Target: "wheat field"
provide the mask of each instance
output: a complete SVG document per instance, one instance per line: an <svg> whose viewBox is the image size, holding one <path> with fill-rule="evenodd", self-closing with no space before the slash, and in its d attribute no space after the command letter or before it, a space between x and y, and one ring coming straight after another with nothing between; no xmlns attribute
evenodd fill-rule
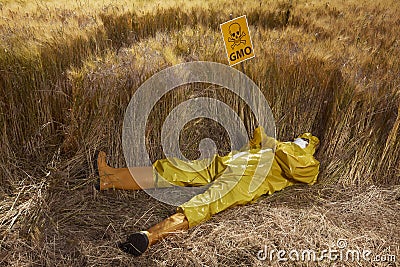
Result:
<svg viewBox="0 0 400 267"><path fill-rule="evenodd" d="M350 247L370 249L375 254L400 255L400 34L400 3L396 0L373 1L369 0L225 1L109 1L0 0L0 7L0 233L0 266L340 266L397 266L400 262L297 262L263 261L257 258L257 252L265 246L276 249L304 248L320 251L340 239L345 239ZM310 131L322 141L315 157L321 162L319 182L311 187L295 186L246 206L233 208L219 214L206 223L167 238L136 259L119 251L116 244L132 232L145 229L173 213L176 208L156 201L143 192L97 191L92 187L96 179L91 162L96 150L107 150L111 166L125 167L121 137L124 112L135 90L156 72L179 63L194 61L210 61L228 64L219 25L229 19L231 13L233 17L247 16L256 57L243 63L243 70L259 87L270 104L276 123L278 140L291 140L299 134ZM163 157L160 141L160 130L163 122L173 107L191 98L203 96L216 98L228 104L242 118L250 137L255 125L249 111L239 99L229 92L199 85L178 88L161 99L150 115L146 136L148 150L153 160ZM224 132L212 121L200 119L189 123L182 134L182 150L190 158L197 159L199 139L210 136L218 142L220 155L230 151Z"/></svg>

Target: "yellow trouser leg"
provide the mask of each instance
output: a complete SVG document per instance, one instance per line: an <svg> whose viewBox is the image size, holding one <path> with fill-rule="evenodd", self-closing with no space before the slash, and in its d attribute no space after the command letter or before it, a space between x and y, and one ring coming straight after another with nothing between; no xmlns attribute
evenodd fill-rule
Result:
<svg viewBox="0 0 400 267"><path fill-rule="evenodd" d="M263 176L254 175L257 167L264 168L269 167L273 160L273 151L266 151L255 153L246 153L241 156L236 158L234 162L228 163L228 167L221 176L217 177L211 186L203 193L195 196L187 202L178 207L178 212L184 213L189 222L191 227L209 219L213 215L235 205L242 205L252 201L261 195L267 193L269 190L268 180ZM252 185L253 181L258 181L257 186L253 188Z"/></svg>
<svg viewBox="0 0 400 267"><path fill-rule="evenodd" d="M208 184L214 180L218 175L220 173L226 169L225 161L230 157L228 156L223 157L216 155L210 159L196 160L187 162L176 158L157 160L153 165L157 171L159 175L167 181L177 186L203 186ZM165 186L160 182L157 186L162 187Z"/></svg>

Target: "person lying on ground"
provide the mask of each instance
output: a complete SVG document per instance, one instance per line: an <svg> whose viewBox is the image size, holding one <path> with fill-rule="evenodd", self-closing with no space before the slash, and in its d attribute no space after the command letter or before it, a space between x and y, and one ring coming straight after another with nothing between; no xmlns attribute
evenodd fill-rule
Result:
<svg viewBox="0 0 400 267"><path fill-rule="evenodd" d="M171 184L179 186L197 186L210 185L205 192L196 195L188 201L179 206L176 213L147 230L129 235L127 241L119 244L119 248L124 252L137 256L145 252L149 247L168 235L179 230L186 230L199 224L211 218L211 216L235 205L243 205L254 201L262 195L271 194L292 185L300 183L312 185L316 182L319 171L319 162L313 156L319 144L319 139L310 133L304 133L292 142L280 142L266 135L262 127L256 127L253 138L240 151L233 151L225 156L215 155L207 164L207 168L198 168L198 172L189 172L185 170L203 165L204 160L186 162L178 159L167 159L157 160L152 167L144 168L145 172L153 173L154 168L161 177ZM113 168L107 165L105 153L100 151L94 165L99 177L97 189L102 190L110 189L137 190L169 186L153 180L138 184L135 179L135 171L128 168ZM264 177L257 177L258 173L257 168L269 168L268 175ZM259 182L257 188L251 189L253 180Z"/></svg>

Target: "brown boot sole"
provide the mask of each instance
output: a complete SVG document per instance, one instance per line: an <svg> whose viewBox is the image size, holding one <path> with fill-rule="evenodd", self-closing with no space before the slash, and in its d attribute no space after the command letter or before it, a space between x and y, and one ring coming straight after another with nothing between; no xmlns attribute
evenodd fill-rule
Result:
<svg viewBox="0 0 400 267"><path fill-rule="evenodd" d="M149 245L149 240L146 234L142 232L138 232L133 234L129 236L127 241L122 243L118 244L118 246L123 252L128 253L134 256L139 256L145 252Z"/></svg>

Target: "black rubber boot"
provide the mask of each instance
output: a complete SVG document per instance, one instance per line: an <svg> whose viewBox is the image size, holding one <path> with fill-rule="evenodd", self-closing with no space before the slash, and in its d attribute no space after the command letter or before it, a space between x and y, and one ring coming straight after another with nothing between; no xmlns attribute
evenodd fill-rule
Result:
<svg viewBox="0 0 400 267"><path fill-rule="evenodd" d="M133 234L129 236L127 241L123 243L120 243L118 246L123 252L128 253L134 256L139 256L145 252L148 247L149 243L149 240L146 234L142 232L138 232Z"/></svg>

